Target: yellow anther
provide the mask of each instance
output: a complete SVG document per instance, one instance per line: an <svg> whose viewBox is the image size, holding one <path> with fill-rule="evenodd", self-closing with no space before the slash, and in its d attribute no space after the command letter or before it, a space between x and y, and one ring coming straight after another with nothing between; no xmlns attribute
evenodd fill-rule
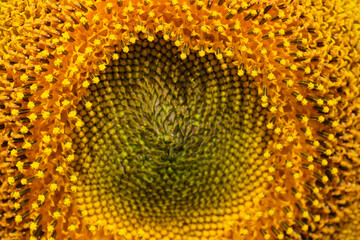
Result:
<svg viewBox="0 0 360 240"><path fill-rule="evenodd" d="M99 39L95 39L94 42L95 47L96 46L100 46L101 42L101 40Z"/></svg>
<svg viewBox="0 0 360 240"><path fill-rule="evenodd" d="M286 60L285 59L281 59L280 62L281 65L286 65Z"/></svg>
<svg viewBox="0 0 360 240"><path fill-rule="evenodd" d="M307 74L310 74L311 72L311 68L310 67L306 67L304 71L306 75Z"/></svg>
<svg viewBox="0 0 360 240"><path fill-rule="evenodd" d="M251 75L253 77L254 77L258 76L258 74L257 70L252 70Z"/></svg>
<svg viewBox="0 0 360 240"><path fill-rule="evenodd" d="M149 17L153 18L155 16L155 12L154 11L150 11L148 15L149 15Z"/></svg>
<svg viewBox="0 0 360 240"><path fill-rule="evenodd" d="M224 32L224 27L222 26L218 26L217 25L216 30L221 33ZM254 31L255 33L255 29L256 29L255 27Z"/></svg>
<svg viewBox="0 0 360 240"><path fill-rule="evenodd" d="M309 90L310 89L314 89L315 86L314 83L310 82L308 85Z"/></svg>
<svg viewBox="0 0 360 240"><path fill-rule="evenodd" d="M70 206L71 202L70 198L65 198L63 203L65 204L63 205Z"/></svg>
<svg viewBox="0 0 360 240"><path fill-rule="evenodd" d="M182 60L186 59L187 56L186 53L181 53L180 57Z"/></svg>
<svg viewBox="0 0 360 240"><path fill-rule="evenodd" d="M37 210L39 207L39 205L35 202L36 203L32 203L32 209Z"/></svg>
<svg viewBox="0 0 360 240"><path fill-rule="evenodd" d="M284 18L285 16L285 15L284 11L279 11L278 15L280 19L281 18Z"/></svg>
<svg viewBox="0 0 360 240"><path fill-rule="evenodd" d="M286 231L287 234L290 235L293 233L293 228L291 227L289 227Z"/></svg>
<svg viewBox="0 0 360 240"><path fill-rule="evenodd" d="M51 136L49 135L45 135L42 140L44 143L49 143L51 139Z"/></svg>
<svg viewBox="0 0 360 240"><path fill-rule="evenodd" d="M248 51L248 47L246 45L242 45L240 48L241 51L243 52L247 52Z"/></svg>
<svg viewBox="0 0 360 240"><path fill-rule="evenodd" d="M307 122L308 124L308 120L309 120L305 115L301 120L302 122L306 124Z"/></svg>
<svg viewBox="0 0 360 240"><path fill-rule="evenodd" d="M71 192L72 191L73 192L77 192L77 186L73 185L70 187Z"/></svg>
<svg viewBox="0 0 360 240"><path fill-rule="evenodd" d="M335 139L335 136L333 134L329 134L328 139L331 141Z"/></svg>
<svg viewBox="0 0 360 240"><path fill-rule="evenodd" d="M75 124L76 127L81 127L85 124L80 120L78 120Z"/></svg>
<svg viewBox="0 0 360 240"><path fill-rule="evenodd" d="M13 149L10 151L10 155L15 157L16 155L17 157L18 151L15 149Z"/></svg>
<svg viewBox="0 0 360 240"><path fill-rule="evenodd" d="M24 163L20 161L18 161L16 165L16 166L20 172L21 171L23 170Z"/></svg>
<svg viewBox="0 0 360 240"><path fill-rule="evenodd" d="M106 65L104 64L100 64L99 67L100 72L101 71L105 71L106 67Z"/></svg>
<svg viewBox="0 0 360 240"><path fill-rule="evenodd" d="M21 206L20 205L17 201L15 204L14 202L14 207L16 210L20 209Z"/></svg>
<svg viewBox="0 0 360 240"><path fill-rule="evenodd" d="M86 47L85 50L85 54L89 54L93 52L93 48L91 47Z"/></svg>
<svg viewBox="0 0 360 240"><path fill-rule="evenodd" d="M149 42L153 42L155 38L154 37L154 36L150 34L147 36L147 39Z"/></svg>
<svg viewBox="0 0 360 240"><path fill-rule="evenodd" d="M325 151L325 153L328 157L329 156L332 154L332 150L328 149Z"/></svg>
<svg viewBox="0 0 360 240"><path fill-rule="evenodd" d="M21 221L23 220L21 215L16 215L15 220L16 224L17 223L23 222Z"/></svg>
<svg viewBox="0 0 360 240"><path fill-rule="evenodd" d="M205 55L205 51L204 50L200 50L199 52L199 56L202 57L206 56Z"/></svg>
<svg viewBox="0 0 360 240"><path fill-rule="evenodd" d="M65 99L61 102L62 106L66 106L70 104L70 101L67 99Z"/></svg>
<svg viewBox="0 0 360 240"><path fill-rule="evenodd" d="M24 149L28 149L32 147L32 144L29 142L25 142L23 146Z"/></svg>
<svg viewBox="0 0 360 240"><path fill-rule="evenodd" d="M68 230L71 231L75 231L76 230L76 226L72 224L69 226L68 225Z"/></svg>
<svg viewBox="0 0 360 240"><path fill-rule="evenodd" d="M91 80L94 81L92 82L96 84L100 82L100 78L99 77L95 77Z"/></svg>
<svg viewBox="0 0 360 240"><path fill-rule="evenodd" d="M330 110L328 106L325 106L323 109L324 114L325 113L329 113Z"/></svg>
<svg viewBox="0 0 360 240"><path fill-rule="evenodd" d="M50 186L50 190L52 191L56 191L57 189L57 184L56 183L52 183Z"/></svg>
<svg viewBox="0 0 360 240"><path fill-rule="evenodd" d="M83 16L83 17L80 18L80 23L84 25L88 24L87 23L87 18Z"/></svg>
<svg viewBox="0 0 360 240"><path fill-rule="evenodd" d="M312 135L311 129L310 128L306 128L305 133L305 135L309 137L310 136Z"/></svg>
<svg viewBox="0 0 360 240"><path fill-rule="evenodd" d="M61 133L61 129L58 127L54 127L53 130L53 134L57 135L57 134Z"/></svg>
<svg viewBox="0 0 360 240"><path fill-rule="evenodd" d="M48 82L52 82L54 78L55 77L51 74L49 74L45 76L46 81Z"/></svg>
<svg viewBox="0 0 360 240"><path fill-rule="evenodd" d="M60 59L56 59L54 62L54 64L57 68L58 67L62 66L62 60Z"/></svg>
<svg viewBox="0 0 360 240"><path fill-rule="evenodd" d="M88 109L91 109L92 105L92 103L88 101L88 102L85 103L85 107Z"/></svg>
<svg viewBox="0 0 360 240"><path fill-rule="evenodd" d="M100 220L97 220L96 224L99 226L103 226L104 224L103 220L99 219Z"/></svg>
<svg viewBox="0 0 360 240"><path fill-rule="evenodd" d="M306 232L307 230L308 232L309 226L308 225L304 224L301 229Z"/></svg>
<svg viewBox="0 0 360 240"><path fill-rule="evenodd" d="M39 178L43 178L44 176L44 172L40 170L40 171L37 172L36 176Z"/></svg>
<svg viewBox="0 0 360 240"><path fill-rule="evenodd" d="M62 53L66 52L66 50L64 46L60 46L58 47L57 48L57 53L60 54L64 54Z"/></svg>
<svg viewBox="0 0 360 240"><path fill-rule="evenodd" d="M123 52L128 53L129 51L129 47L128 46L124 46L122 50Z"/></svg>
<svg viewBox="0 0 360 240"><path fill-rule="evenodd" d="M73 26L70 22L66 22L64 25L65 28L68 29L72 28Z"/></svg>
<svg viewBox="0 0 360 240"><path fill-rule="evenodd" d="M122 25L120 23L116 23L118 24L114 24L116 25L114 26L116 30L121 30L122 29Z"/></svg>
<svg viewBox="0 0 360 240"><path fill-rule="evenodd" d="M16 182L15 181L14 177L8 177L7 182L8 180L8 184L12 185Z"/></svg>
<svg viewBox="0 0 360 240"><path fill-rule="evenodd" d="M303 96L300 94L296 96L296 100L298 101L302 101L303 100Z"/></svg>
<svg viewBox="0 0 360 240"><path fill-rule="evenodd" d="M19 199L21 195L20 194L20 193L16 191L17 192L13 192L13 196L15 199Z"/></svg>
<svg viewBox="0 0 360 240"><path fill-rule="evenodd" d="M28 107L30 110L34 108L35 107L35 103L33 101L29 101L27 105L27 109Z"/></svg>
<svg viewBox="0 0 360 240"><path fill-rule="evenodd" d="M83 210L82 212L81 210L81 215L83 216L87 216L88 215L88 211L87 210Z"/></svg>
<svg viewBox="0 0 360 240"><path fill-rule="evenodd" d="M269 129L273 129L274 128L274 124L271 122L269 123L265 126Z"/></svg>
<svg viewBox="0 0 360 240"><path fill-rule="evenodd" d="M119 55L115 53L115 54L112 55L112 59L114 60L118 60L119 59Z"/></svg>
<svg viewBox="0 0 360 240"><path fill-rule="evenodd" d="M86 79L82 84L82 85L84 88L88 88L90 84Z"/></svg>
<svg viewBox="0 0 360 240"><path fill-rule="evenodd" d="M62 214L58 211L56 211L53 213L53 217L56 219L60 217L61 215Z"/></svg>
<svg viewBox="0 0 360 240"><path fill-rule="evenodd" d="M314 171L315 167L314 164L310 164L309 166L309 170L312 171Z"/></svg>
<svg viewBox="0 0 360 240"><path fill-rule="evenodd" d="M275 75L273 73L269 73L271 74L268 74L268 78L270 81L275 79Z"/></svg>
<svg viewBox="0 0 360 240"><path fill-rule="evenodd" d="M62 36L65 40L69 40L71 37L69 33L68 32L64 32L63 34L62 32Z"/></svg>
<svg viewBox="0 0 360 240"><path fill-rule="evenodd" d="M71 183L72 182L76 182L77 181L77 177L74 175L73 174L70 178Z"/></svg>
<svg viewBox="0 0 360 240"><path fill-rule="evenodd" d="M281 150L283 149L283 145L281 143L277 143L279 144L276 144L276 149Z"/></svg>
<svg viewBox="0 0 360 240"><path fill-rule="evenodd" d="M287 83L288 88L289 87L293 87L294 83L294 81L292 80L288 80Z"/></svg>
<svg viewBox="0 0 360 240"><path fill-rule="evenodd" d="M217 53L219 54L216 54L216 58L219 60L222 60L223 59L223 55L221 53Z"/></svg>
<svg viewBox="0 0 360 240"><path fill-rule="evenodd" d="M168 41L170 38L171 37L167 34L163 34L165 35L163 37L165 41Z"/></svg>
<svg viewBox="0 0 360 240"><path fill-rule="evenodd" d="M93 225L89 227L89 231L92 232L94 232L96 229L97 228Z"/></svg>
<svg viewBox="0 0 360 240"><path fill-rule="evenodd" d="M115 41L116 40L116 36L114 34L110 34L107 36L105 37L109 37L107 38L111 41Z"/></svg>
<svg viewBox="0 0 360 240"><path fill-rule="evenodd" d="M72 153L71 155L67 156L66 160L69 162L73 161L75 157L74 156Z"/></svg>
<svg viewBox="0 0 360 240"><path fill-rule="evenodd" d="M255 28L251 31L255 34L261 33L260 32L261 30L259 28Z"/></svg>
<svg viewBox="0 0 360 240"><path fill-rule="evenodd" d="M269 158L271 155L269 151L266 151L264 154L265 159L266 158Z"/></svg>
<svg viewBox="0 0 360 240"><path fill-rule="evenodd" d="M65 149L71 149L72 145L72 143L70 142L66 142L64 145Z"/></svg>
<svg viewBox="0 0 360 240"><path fill-rule="evenodd" d="M277 110L278 109L274 106L273 105L270 109L271 114L272 113L275 113Z"/></svg>
<svg viewBox="0 0 360 240"><path fill-rule="evenodd" d="M20 92L18 92L16 93L16 97L18 100L22 100L24 97L24 93Z"/></svg>
<svg viewBox="0 0 360 240"><path fill-rule="evenodd" d="M29 78L28 75L24 74L22 74L20 78L21 81L26 82L27 82Z"/></svg>
<svg viewBox="0 0 360 240"><path fill-rule="evenodd" d="M47 227L47 231L50 233L52 233L54 231L54 227L52 225L48 225Z"/></svg>
<svg viewBox="0 0 360 240"><path fill-rule="evenodd" d="M68 118L72 118L76 117L77 112L75 110L71 110L73 111L70 111L68 115L70 117Z"/></svg>
<svg viewBox="0 0 360 240"><path fill-rule="evenodd" d="M24 134L28 133L29 130L28 129L26 126L22 126L20 130L20 132Z"/></svg>
<svg viewBox="0 0 360 240"><path fill-rule="evenodd" d="M77 57L75 64L81 64L85 62L85 57L82 55L81 55Z"/></svg>
<svg viewBox="0 0 360 240"><path fill-rule="evenodd" d="M64 168L61 166L60 166L56 168L56 171L60 173L61 175L64 171Z"/></svg>
<svg viewBox="0 0 360 240"><path fill-rule="evenodd" d="M19 110L15 109L12 109L11 111L11 115L14 116L18 116L19 114Z"/></svg>
<svg viewBox="0 0 360 240"><path fill-rule="evenodd" d="M32 163L30 166L31 168L35 170L38 169L40 164L38 163L40 162L35 162L37 161L33 162Z"/></svg>
<svg viewBox="0 0 360 240"><path fill-rule="evenodd" d="M43 92L40 97L43 99L48 99L50 95L49 92L49 90L47 90Z"/></svg>
<svg viewBox="0 0 360 240"><path fill-rule="evenodd" d="M93 22L96 24L99 24L100 22L100 17L97 15L96 14L93 18Z"/></svg>
<svg viewBox="0 0 360 240"><path fill-rule="evenodd" d="M240 76L240 77L244 75L245 73L243 69L239 69L237 72L238 76Z"/></svg>
<svg viewBox="0 0 360 240"><path fill-rule="evenodd" d="M200 25L200 30L204 32L208 32L208 29L206 25L202 25L201 27Z"/></svg>

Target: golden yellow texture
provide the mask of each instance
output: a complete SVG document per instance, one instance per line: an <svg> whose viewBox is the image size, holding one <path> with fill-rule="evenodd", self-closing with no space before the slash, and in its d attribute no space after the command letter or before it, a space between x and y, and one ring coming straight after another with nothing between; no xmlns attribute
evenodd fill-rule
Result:
<svg viewBox="0 0 360 240"><path fill-rule="evenodd" d="M360 126L359 119L360 3L356 0L329 0L239 1L233 0L141 1L64 1L0 1L0 217L0 238L5 239L225 239L357 239L360 234L359 180ZM195 204L176 210L177 202L168 201L165 209L156 199L141 198L140 205L134 205L137 199L127 200L124 191L138 189L128 182L124 190L116 180L120 167L114 174L110 168L114 165L95 157L96 150L106 155L111 148L102 140L92 143L93 135L98 136L101 130L91 128L102 121L110 121L109 113L102 117L101 102L113 93L122 98L136 98L134 89L153 89L167 101L186 107L180 99L198 102L196 97L186 98L185 92L201 95L201 83L206 85L208 105L215 106L209 121L219 123L213 126L220 136L205 135L214 150L224 146L222 153L227 159L219 158L210 184L214 189L201 191L190 185ZM151 68L156 61L156 66L164 67L172 59L173 83L154 77L155 81L134 78L136 68L147 74L161 70ZM107 140L114 134L131 140L132 134L109 122L103 133ZM116 108L119 103L113 98L114 108L109 107L111 113L132 111ZM136 130L141 132L143 122L134 115ZM156 60L159 52L167 56L163 64ZM127 76L118 82L110 81L125 72ZM125 158L132 153L124 150L116 153ZM186 87L183 96L171 93ZM233 110L222 115L220 110L228 106ZM115 137L112 141L121 145L123 140ZM205 197L215 191L215 200ZM190 79L199 70L199 79ZM179 115L189 113L179 107ZM244 121L244 129L238 126L238 121ZM170 118L169 122L177 122L177 117ZM190 89L192 81L198 85ZM144 99L153 99L144 94Z"/></svg>

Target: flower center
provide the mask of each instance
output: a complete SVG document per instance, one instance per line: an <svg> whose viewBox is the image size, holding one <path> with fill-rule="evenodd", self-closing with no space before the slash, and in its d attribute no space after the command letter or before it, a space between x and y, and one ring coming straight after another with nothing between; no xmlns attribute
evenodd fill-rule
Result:
<svg viewBox="0 0 360 240"><path fill-rule="evenodd" d="M160 35L150 42L140 35L138 41L129 47L129 52L116 52L116 57L99 76L100 82L89 87L88 97L79 105L78 110L86 126L75 130L72 138L77 145L76 151L77 159L73 166L79 178L78 184L82 189L78 194L78 203L80 210L86 211L89 221L103 221L108 224L114 224L120 229L141 229L148 225L173 226L167 231L175 231L179 226L183 234L195 235L199 222L216 223L213 227L204 231L223 231L224 227L216 224L228 220L236 220L242 207L261 191L263 163L258 159L270 138L266 132L264 110L250 76L238 77L236 68L229 59L217 59L213 53L201 57L194 50L184 61L174 42L165 41ZM196 225L195 229L183 227L192 223Z"/></svg>

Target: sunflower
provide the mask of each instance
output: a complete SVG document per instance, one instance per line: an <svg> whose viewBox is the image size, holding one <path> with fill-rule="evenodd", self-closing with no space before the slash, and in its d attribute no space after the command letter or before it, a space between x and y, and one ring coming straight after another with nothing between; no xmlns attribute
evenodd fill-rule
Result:
<svg viewBox="0 0 360 240"><path fill-rule="evenodd" d="M360 74L360 2L356 0L193 0L111 0L107 1L81 0L1 0L0 5L0 200L0 235L2 239L134 239L170 240L241 239L357 239L360 234L360 158L359 96Z"/></svg>

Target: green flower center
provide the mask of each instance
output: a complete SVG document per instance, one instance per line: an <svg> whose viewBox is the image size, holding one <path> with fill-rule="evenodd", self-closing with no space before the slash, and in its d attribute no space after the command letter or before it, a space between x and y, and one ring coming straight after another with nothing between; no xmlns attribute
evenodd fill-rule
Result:
<svg viewBox="0 0 360 240"><path fill-rule="evenodd" d="M138 222L153 222L165 224L174 220L185 223L189 217L195 220L199 212L220 216L237 214L239 205L244 205L247 200L246 196L262 184L258 179L264 170L258 160L270 137L266 133L264 112L255 87L250 76L237 76L237 69L229 59L219 60L212 53L200 58L194 50L184 61L180 57L180 53L173 42L157 38L152 43L141 38L130 47L127 53L117 53L120 58L111 62L100 76L101 82L89 86L89 94L86 100L92 103L91 110L87 109L84 100L77 108L85 123L84 127L75 131L74 140L77 145L76 153L77 157L74 167L79 177L79 184L82 188L81 199L84 194L91 197L91 202L86 205L86 209L96 209L94 215L104 215L98 219L106 219L111 222L120 222L115 218L134 219Z"/></svg>

